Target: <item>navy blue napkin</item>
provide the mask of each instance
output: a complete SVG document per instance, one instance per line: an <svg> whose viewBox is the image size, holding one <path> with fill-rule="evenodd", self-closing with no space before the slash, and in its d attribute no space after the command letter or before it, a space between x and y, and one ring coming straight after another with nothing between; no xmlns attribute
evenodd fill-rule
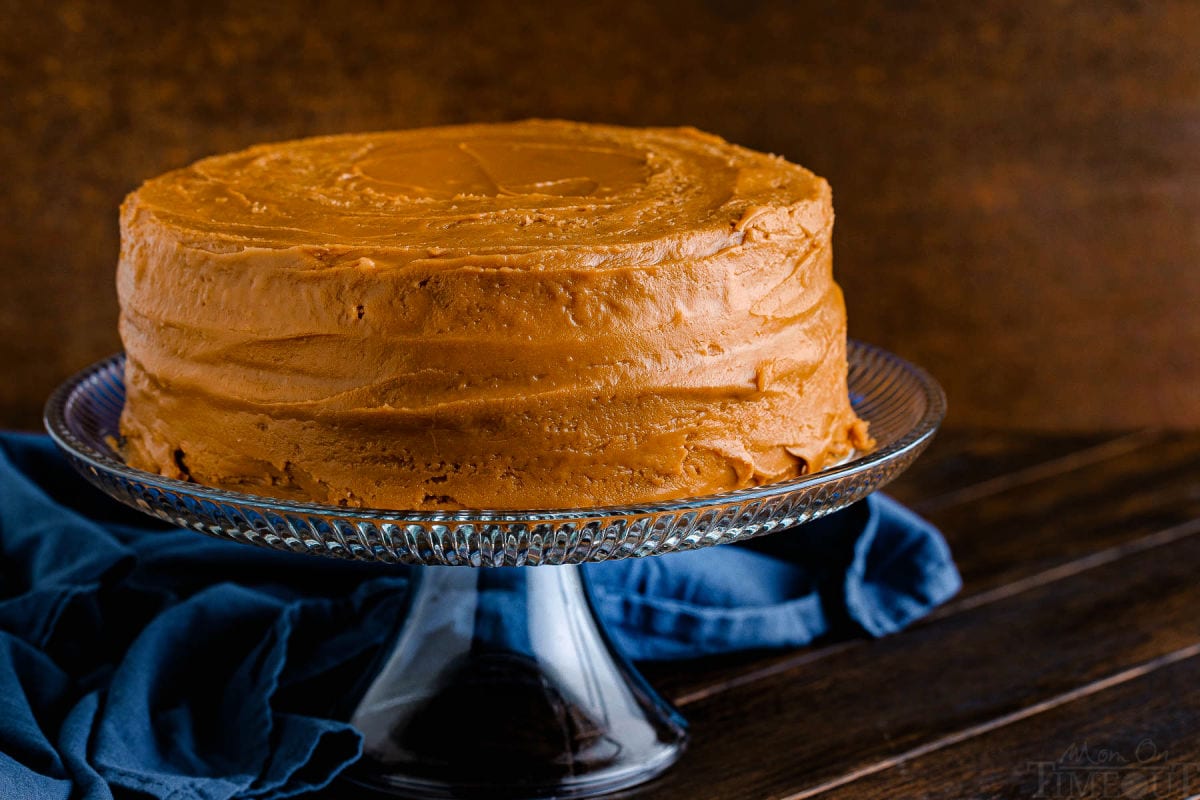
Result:
<svg viewBox="0 0 1200 800"><path fill-rule="evenodd" d="M340 562L246 547L163 526L110 500L76 476L43 436L0 433L0 797L49 799L152 798L175 800L273 799L300 796L325 786L360 754L360 736L326 706L327 686L349 681L364 670L403 612L408 578L403 568ZM686 658L741 649L803 645L821 636L883 635L897 630L953 595L961 584L944 541L936 529L880 494L811 525L802 534L769 536L738 546L588 566L595 599L613 638L634 659Z"/></svg>

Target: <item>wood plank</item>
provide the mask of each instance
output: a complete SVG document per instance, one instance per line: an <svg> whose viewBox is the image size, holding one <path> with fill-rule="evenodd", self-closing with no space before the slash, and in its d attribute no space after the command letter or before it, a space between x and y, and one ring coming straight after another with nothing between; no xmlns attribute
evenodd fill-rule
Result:
<svg viewBox="0 0 1200 800"><path fill-rule="evenodd" d="M1118 450L1108 458L1081 460L1078 469L1058 472L1033 485L1018 483L956 505L947 505L927 515L945 533L965 582L962 593L937 614L944 615L993 600L996 593L1012 592L1062 577L1075 561L1086 567L1095 559L1118 558L1138 540L1200 516L1200 433L1167 433L1144 439L1132 450ZM686 705L697 697L786 669L791 665L824 657L821 645L804 651L743 653L700 660L687 664L647 664L643 669L652 683L675 701Z"/></svg>
<svg viewBox="0 0 1200 800"><path fill-rule="evenodd" d="M1195 581L1195 564L1200 563L1199 519L1181 527L1178 539L917 627L903 635L839 649L823 657L701 699L684 708L693 726L693 747L652 796L656 798L781 798L931 742L948 733L979 725L1200 642L1200 582Z"/></svg>
<svg viewBox="0 0 1200 800"><path fill-rule="evenodd" d="M1200 648L1198 644L1085 686L1013 717L1000 719L987 728L952 733L917 750L844 777L845 784L792 794L787 800L803 800L814 795L825 800L890 800L897 797L956 800L963 797L1012 798L1182 798L1200 795Z"/></svg>
<svg viewBox="0 0 1200 800"><path fill-rule="evenodd" d="M963 598L1049 570L1200 517L1200 433L1171 433L1160 435L1139 448L1030 485L1020 485L962 504L939 509L926 515L945 533L965 582Z"/></svg>
<svg viewBox="0 0 1200 800"><path fill-rule="evenodd" d="M1014 475L1020 475L1031 469L1042 469L1065 464L1067 469L1084 465L1090 460L1100 460L1138 446L1151 434L1144 432L1117 434L1052 434L1014 431L957 429L939 432L925 453L884 491L909 506L942 502L979 487L988 488L995 480Z"/></svg>

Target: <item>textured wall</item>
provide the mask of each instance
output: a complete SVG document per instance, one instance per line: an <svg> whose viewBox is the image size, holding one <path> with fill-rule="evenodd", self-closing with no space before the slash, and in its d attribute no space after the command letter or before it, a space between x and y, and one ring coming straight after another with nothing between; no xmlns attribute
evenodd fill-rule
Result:
<svg viewBox="0 0 1200 800"><path fill-rule="evenodd" d="M951 399L953 423L1065 428L1200 423L1200 3L1011 2L944 3L844 2L479 3L428 2L306 5L251 3L0 3L0 94L6 111L0 135L0 276L0 425L35 426L42 398L61 377L118 347L113 272L117 250L116 206L140 180L202 156L260 141L320 133L541 116L640 124L693 124L752 147L783 154L831 179L837 204L836 269L848 295L852 333L919 360L944 381Z"/></svg>

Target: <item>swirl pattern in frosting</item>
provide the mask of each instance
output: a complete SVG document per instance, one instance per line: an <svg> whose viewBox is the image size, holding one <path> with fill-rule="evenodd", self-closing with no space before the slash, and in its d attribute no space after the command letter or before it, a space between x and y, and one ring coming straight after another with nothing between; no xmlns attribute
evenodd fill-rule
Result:
<svg viewBox="0 0 1200 800"><path fill-rule="evenodd" d="M832 202L828 184L801 167L691 129L635 129L548 120L311 138L209 158L146 182L122 206L118 288L127 365L127 401L121 424L129 463L157 473L268 496L380 508L560 508L654 501L745 487L821 468L870 442L847 400L845 306L832 274Z"/></svg>

